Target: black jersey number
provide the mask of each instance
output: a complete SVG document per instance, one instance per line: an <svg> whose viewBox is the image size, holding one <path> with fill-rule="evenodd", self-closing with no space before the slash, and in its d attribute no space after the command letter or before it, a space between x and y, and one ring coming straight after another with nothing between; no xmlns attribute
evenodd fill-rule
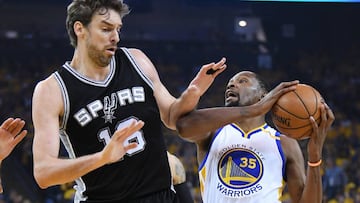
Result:
<svg viewBox="0 0 360 203"><path fill-rule="evenodd" d="M133 149L128 150L126 154L129 156L131 156L140 152L144 150L146 143L145 138L144 140L143 132L140 130L134 133L125 140L124 143L126 145L129 143L137 142L137 147ZM101 141L107 144L110 142L111 137L111 133L109 129L107 128L105 128L101 130L98 135ZM135 120L135 118L129 118L128 120L122 121L117 124L117 126L116 130L120 129L125 126L130 125L131 122Z"/></svg>

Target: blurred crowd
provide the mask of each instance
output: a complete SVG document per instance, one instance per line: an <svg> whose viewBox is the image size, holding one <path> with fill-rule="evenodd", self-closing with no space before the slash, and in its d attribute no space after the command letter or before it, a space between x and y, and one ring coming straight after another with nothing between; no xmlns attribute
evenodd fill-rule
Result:
<svg viewBox="0 0 360 203"><path fill-rule="evenodd" d="M199 108L223 105L225 86L231 75L238 71L248 69L256 72L266 79L271 88L280 82L295 79L313 86L320 92L334 112L336 119L326 141L324 148L322 169L324 196L324 202L331 203L360 203L360 172L357 168L360 164L359 140L360 136L360 100L356 90L360 88L360 72L356 70L360 65L360 50L355 45L345 52L341 50L300 48L295 51L281 50L271 53L271 60L266 63L259 63L257 53L248 53L255 47L251 44L236 44L229 42L222 42L215 45L207 42L198 43L190 42L159 42L123 41L122 46L138 47L148 54L157 68L163 82L174 96L178 96L191 80L201 64L218 60L222 56L228 56L228 70L218 77L212 86L200 101ZM31 118L32 93L36 83L46 77L72 57L72 50L67 39L43 39L39 40L19 39L0 39L0 107L1 111L0 120L4 120L8 117L22 117L27 123L25 128L29 130L29 134L16 149L10 157L2 163L2 175L4 187L4 192L0 197L0 202L13 203L64 203L71 202L74 191L71 183L43 190L39 189L34 180L32 170L32 150L33 128ZM200 197L195 145L179 138L175 132L164 128L166 143L170 152L178 156L186 168L188 184L197 203L202 202ZM306 140L299 141L301 148L306 149ZM288 195L285 188L283 202L288 202ZM306 150L302 150L306 159ZM62 149L61 154L67 156Z"/></svg>

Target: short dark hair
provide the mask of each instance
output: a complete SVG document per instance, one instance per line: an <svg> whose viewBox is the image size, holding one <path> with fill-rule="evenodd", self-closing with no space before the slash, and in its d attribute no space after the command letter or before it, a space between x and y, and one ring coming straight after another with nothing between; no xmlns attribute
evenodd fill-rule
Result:
<svg viewBox="0 0 360 203"><path fill-rule="evenodd" d="M264 92L264 93L268 93L269 89L269 85L268 84L264 79L263 77L258 74L254 73L255 74L255 78L256 78L258 82L260 87Z"/></svg>
<svg viewBox="0 0 360 203"><path fill-rule="evenodd" d="M111 9L119 13L121 18L128 14L130 12L127 4L123 3L123 0L74 0L67 8L66 28L69 36L71 45L76 49L77 43L77 37L74 30L74 23L79 20L84 26L88 26L95 12L99 12L101 14L106 14L110 8Z"/></svg>

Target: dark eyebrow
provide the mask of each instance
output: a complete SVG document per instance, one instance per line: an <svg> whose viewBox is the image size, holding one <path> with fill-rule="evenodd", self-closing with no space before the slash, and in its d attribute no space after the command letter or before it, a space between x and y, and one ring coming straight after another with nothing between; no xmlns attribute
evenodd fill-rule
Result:
<svg viewBox="0 0 360 203"><path fill-rule="evenodd" d="M106 25L114 27L115 25L105 20L102 20L101 23L106 24ZM122 26L122 24L119 24L120 29Z"/></svg>
<svg viewBox="0 0 360 203"><path fill-rule="evenodd" d="M114 25L105 20L102 20L101 23L104 24L108 25L109 26L114 26Z"/></svg>

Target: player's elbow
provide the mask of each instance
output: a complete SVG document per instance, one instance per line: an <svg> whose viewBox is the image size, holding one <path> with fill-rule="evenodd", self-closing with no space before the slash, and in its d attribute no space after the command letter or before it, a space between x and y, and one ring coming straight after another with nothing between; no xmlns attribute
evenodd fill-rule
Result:
<svg viewBox="0 0 360 203"><path fill-rule="evenodd" d="M49 179L50 178L46 177L46 171L44 171L44 169L39 168L41 167L35 167L34 165L34 170L33 172L34 178L36 182L41 189L45 189L51 186L50 181L49 183Z"/></svg>
<svg viewBox="0 0 360 203"><path fill-rule="evenodd" d="M184 134L184 131L185 127L184 129L185 123L181 120L183 120L183 118L179 118L177 122L176 123L176 129L179 135L179 136L183 138Z"/></svg>
<svg viewBox="0 0 360 203"><path fill-rule="evenodd" d="M192 134L190 128L191 130L191 127L189 123L188 119L184 118L179 118L177 122L176 123L176 129L178 133L181 138L190 141L192 141L191 136L192 138Z"/></svg>

